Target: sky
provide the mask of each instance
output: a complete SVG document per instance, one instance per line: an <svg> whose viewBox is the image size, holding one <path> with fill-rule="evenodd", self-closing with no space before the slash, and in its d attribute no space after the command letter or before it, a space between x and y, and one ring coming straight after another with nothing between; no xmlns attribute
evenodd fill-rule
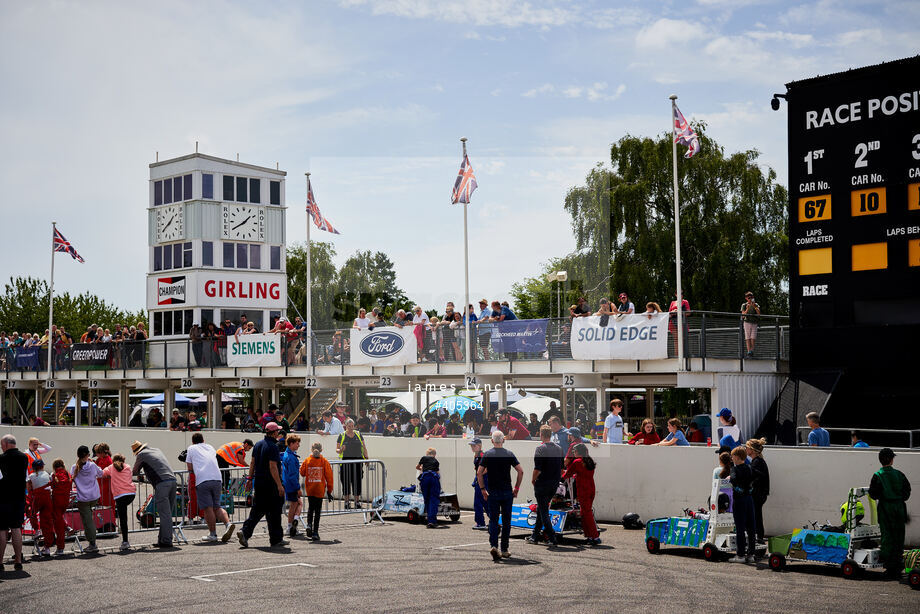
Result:
<svg viewBox="0 0 920 614"><path fill-rule="evenodd" d="M146 215L150 162L192 153L197 140L201 153L287 170L287 243L305 239L305 172L309 171L321 210L343 235L319 237L334 244L339 265L357 250L385 251L395 261L398 285L427 309L463 299L463 211L448 202L460 161L460 137L466 137L479 186L469 210L470 298L508 299L511 283L539 273L545 261L575 249L569 218L562 208L565 196L597 163L609 163L609 145L625 135L656 136L670 130L670 93L688 119L707 121L708 133L729 151L756 149L786 183L786 113L770 110L770 98L790 81L915 55L920 3L913 0L880 2L745 0L628 1L504 0L316 0L309 2L36 2L0 2L0 207L4 227L0 280L23 274L48 279L52 220L80 252L85 265L58 254L54 285L63 292L90 291L124 309L143 309L148 258Z"/></svg>

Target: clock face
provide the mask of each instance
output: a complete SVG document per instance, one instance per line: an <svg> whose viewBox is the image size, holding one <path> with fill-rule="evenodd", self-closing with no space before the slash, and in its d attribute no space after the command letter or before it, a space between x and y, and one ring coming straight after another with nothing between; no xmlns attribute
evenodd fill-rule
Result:
<svg viewBox="0 0 920 614"><path fill-rule="evenodd" d="M224 204L222 215L222 237L230 239L264 241L264 210L260 207L244 205L228 205Z"/></svg>
<svg viewBox="0 0 920 614"><path fill-rule="evenodd" d="M184 237L183 205L179 204L159 207L156 213L157 242L165 242L180 239Z"/></svg>

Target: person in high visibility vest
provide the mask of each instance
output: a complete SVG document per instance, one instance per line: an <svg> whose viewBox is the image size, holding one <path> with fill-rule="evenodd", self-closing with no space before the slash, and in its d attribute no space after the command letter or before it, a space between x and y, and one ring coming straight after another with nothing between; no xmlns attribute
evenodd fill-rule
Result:
<svg viewBox="0 0 920 614"><path fill-rule="evenodd" d="M340 459L347 460L364 459L368 458L366 447L359 431L355 429L355 425L353 419L347 419L345 423L345 430L338 438L336 449ZM345 509L350 509L349 495L352 495L356 509L361 509L361 503L363 468L360 463L349 463L340 465L340 477L342 484L342 490L345 503Z"/></svg>
<svg viewBox="0 0 920 614"><path fill-rule="evenodd" d="M31 473L31 469L32 463L36 460L41 460L43 454L48 452L53 448L49 445L41 443L39 439L35 437L31 437L28 441L26 453L28 464L27 472Z"/></svg>
<svg viewBox="0 0 920 614"><path fill-rule="evenodd" d="M230 476L229 468L238 467L248 467L246 460L246 453L253 448L254 444L250 439L245 439L244 442L230 442L222 446L217 449L217 462L221 471L223 487L227 488Z"/></svg>

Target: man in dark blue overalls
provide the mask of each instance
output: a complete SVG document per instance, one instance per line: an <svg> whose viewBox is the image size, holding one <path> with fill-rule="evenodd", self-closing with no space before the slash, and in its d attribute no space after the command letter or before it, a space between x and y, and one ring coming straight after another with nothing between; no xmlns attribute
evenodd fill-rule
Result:
<svg viewBox="0 0 920 614"><path fill-rule="evenodd" d="M485 513L486 509L485 504L477 478L474 473L474 479L472 483L474 490L474 519L475 523L473 530L487 530L488 528L485 522ZM478 437L474 437L468 442L473 453L474 459L474 472L478 470L482 454L482 440ZM488 489L488 476L484 474L483 479L485 489Z"/></svg>

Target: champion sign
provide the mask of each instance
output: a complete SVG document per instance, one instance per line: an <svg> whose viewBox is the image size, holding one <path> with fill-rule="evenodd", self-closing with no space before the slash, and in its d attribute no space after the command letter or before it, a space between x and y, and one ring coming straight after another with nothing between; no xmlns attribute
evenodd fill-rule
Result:
<svg viewBox="0 0 920 614"><path fill-rule="evenodd" d="M177 276L179 277L157 278L157 305L184 304L186 301L186 280L185 276Z"/></svg>
<svg viewBox="0 0 920 614"><path fill-rule="evenodd" d="M360 364L376 366L391 366L417 363L417 342L412 327L397 328L393 327L378 327L373 330L351 330L351 345L352 349L351 364L356 365Z"/></svg>

